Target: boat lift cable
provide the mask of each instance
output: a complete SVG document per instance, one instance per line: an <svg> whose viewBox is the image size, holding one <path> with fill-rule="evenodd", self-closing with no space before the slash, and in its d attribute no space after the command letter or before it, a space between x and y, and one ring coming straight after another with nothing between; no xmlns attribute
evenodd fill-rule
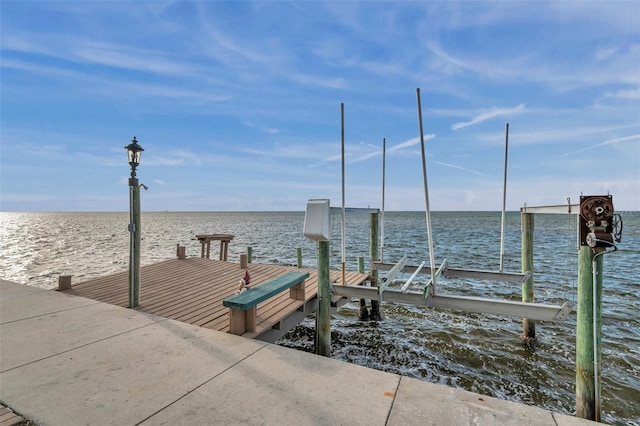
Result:
<svg viewBox="0 0 640 426"><path fill-rule="evenodd" d="M341 255L342 277L342 285L346 285L346 271L345 248L345 148L344 125L344 103L341 103L341 155L342 159L341 163L342 173L342 190L341 223Z"/></svg>
<svg viewBox="0 0 640 426"><path fill-rule="evenodd" d="M420 138L424 187L426 211L426 221L430 260L431 278L432 289L434 289L436 284L436 272L434 256L433 245L429 199L427 176L426 160L424 139L422 118L420 88L416 89L418 113Z"/></svg>
<svg viewBox="0 0 640 426"><path fill-rule="evenodd" d="M503 272L504 264L504 254L505 232L506 199L507 179L508 148L509 127L509 123L506 123L505 130L505 144L504 167L503 192L502 208L501 227L500 259L499 262L499 272Z"/></svg>

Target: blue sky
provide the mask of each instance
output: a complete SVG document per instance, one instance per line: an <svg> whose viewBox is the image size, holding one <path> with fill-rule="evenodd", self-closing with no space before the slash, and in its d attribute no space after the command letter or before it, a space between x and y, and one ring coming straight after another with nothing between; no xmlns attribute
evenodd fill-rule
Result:
<svg viewBox="0 0 640 426"><path fill-rule="evenodd" d="M578 203L580 195L612 194L616 210L640 210L640 2L310 2L297 0L276 2L118 1L1 1L1 211L128 211L128 167L124 148L135 135L145 150L137 175L150 189L142 192L142 210L221 211L304 210L308 198L329 198L333 207L341 204L341 103L345 104L346 205L354 207L382 207L382 140L386 138L386 210L421 210L425 208L415 88L420 88L428 172L430 207L434 210L501 210L505 124L510 123L507 208L512 211L524 206Z"/></svg>

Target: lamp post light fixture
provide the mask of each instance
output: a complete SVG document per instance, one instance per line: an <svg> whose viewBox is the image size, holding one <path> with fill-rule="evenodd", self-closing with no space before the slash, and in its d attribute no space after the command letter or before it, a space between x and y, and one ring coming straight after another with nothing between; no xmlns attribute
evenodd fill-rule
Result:
<svg viewBox="0 0 640 426"><path fill-rule="evenodd" d="M144 150L137 142L135 135L130 144L124 147L128 152L128 161L131 168L131 177L129 178L130 208L130 222L128 228L130 235L130 253L129 276L129 307L134 308L139 305L140 245L141 238L140 215L140 186L136 174L136 169L140 163L141 154Z"/></svg>

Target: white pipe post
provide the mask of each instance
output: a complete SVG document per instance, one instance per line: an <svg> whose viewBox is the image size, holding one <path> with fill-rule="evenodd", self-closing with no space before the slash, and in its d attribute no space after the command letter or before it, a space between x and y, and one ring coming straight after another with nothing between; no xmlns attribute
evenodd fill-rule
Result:
<svg viewBox="0 0 640 426"><path fill-rule="evenodd" d="M384 235L384 227L385 221L384 217L385 209L385 180L386 158L386 138L383 138L382 170L382 198L381 231L381 238L380 257L380 261L384 263L384 244L385 240Z"/></svg>
<svg viewBox="0 0 640 426"><path fill-rule="evenodd" d="M341 223L341 255L342 277L342 284L346 286L346 272L345 249L345 149L344 126L344 103L341 103L341 137L342 177L342 200Z"/></svg>
<svg viewBox="0 0 640 426"><path fill-rule="evenodd" d="M426 219L428 242L430 259L431 275L431 281L434 288L436 284L436 272L433 247L429 200L427 176L427 172L425 148L424 139L421 106L420 87L416 89L417 96L417 100L421 149L422 160L423 178L426 209Z"/></svg>
<svg viewBox="0 0 640 426"><path fill-rule="evenodd" d="M506 200L507 176L508 149L509 124L510 123L506 123L505 147L504 166L503 193L502 211L501 224L501 234L500 253L499 268L499 272L503 272L504 262L504 253L505 231Z"/></svg>

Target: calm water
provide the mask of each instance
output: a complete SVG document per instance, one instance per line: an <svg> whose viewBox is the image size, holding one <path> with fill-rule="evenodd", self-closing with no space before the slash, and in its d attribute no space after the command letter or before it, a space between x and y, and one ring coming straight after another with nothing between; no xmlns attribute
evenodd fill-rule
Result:
<svg viewBox="0 0 640 426"><path fill-rule="evenodd" d="M333 358L569 414L575 413L575 311L564 323L538 323L536 327L539 343L535 351L525 349L518 340L522 330L521 319L491 315L469 314L384 303L381 308L385 319L377 323L357 320L357 304L348 302L332 320ZM55 288L60 274L72 274L76 282L128 269L128 213L0 213L0 278L44 288ZM640 425L640 323L637 318L637 306L640 296L640 213L622 213L624 222L623 239L618 251L604 257L602 396L603 422ZM315 245L302 236L304 212L272 213L143 213L142 263L147 264L174 257L176 243L187 245L187 256L199 256L200 247L194 235L210 233L229 233L236 235L229 248L230 259L234 260L251 245L254 263L296 263L296 247L302 247L304 266L315 266ZM450 267L497 271L499 264L500 212L435 212L433 216L434 251L437 265L447 258ZM577 271L575 217L563 215L537 215L535 219L535 293L537 302L553 304L576 301ZM429 257L424 212L385 212L384 261L394 262L406 254L410 264L418 264ZM514 284L466 280L440 280L440 293L520 300L520 285ZM347 214L346 261L349 269L355 269L358 255L368 257L369 215ZM520 272L520 214L514 212L506 216L505 271ZM281 340L280 344L304 350L313 350L313 319L308 319ZM332 265L338 270L341 258L339 215L332 218ZM426 274L411 285L415 291L424 286Z"/></svg>

